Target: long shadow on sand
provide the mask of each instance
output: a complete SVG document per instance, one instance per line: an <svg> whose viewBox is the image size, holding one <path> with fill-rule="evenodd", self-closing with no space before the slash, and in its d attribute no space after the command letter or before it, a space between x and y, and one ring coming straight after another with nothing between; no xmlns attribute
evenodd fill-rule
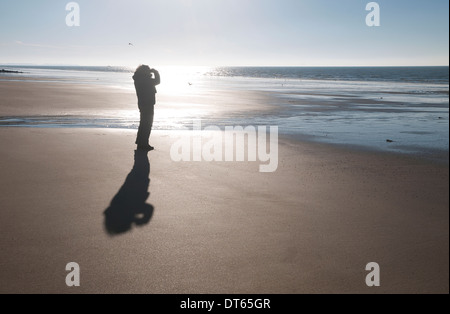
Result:
<svg viewBox="0 0 450 314"><path fill-rule="evenodd" d="M150 165L148 157L148 152L136 150L134 157L134 165L121 188L112 200L110 205L104 212L105 217L104 224L106 232L110 235L118 235L130 231L133 225L142 226L149 223L153 215L154 207L146 202L150 194L148 191L150 182Z"/></svg>

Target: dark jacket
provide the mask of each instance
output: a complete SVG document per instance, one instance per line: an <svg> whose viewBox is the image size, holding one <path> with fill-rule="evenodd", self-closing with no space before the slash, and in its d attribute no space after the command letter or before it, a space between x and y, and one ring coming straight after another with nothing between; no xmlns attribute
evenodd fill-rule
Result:
<svg viewBox="0 0 450 314"><path fill-rule="evenodd" d="M136 74L133 76L134 84L136 89L136 93L138 98L138 103L139 107L144 106L154 105L156 103L156 99L155 95L157 91L155 86L160 84L160 76L158 72L154 70L154 78L147 74Z"/></svg>

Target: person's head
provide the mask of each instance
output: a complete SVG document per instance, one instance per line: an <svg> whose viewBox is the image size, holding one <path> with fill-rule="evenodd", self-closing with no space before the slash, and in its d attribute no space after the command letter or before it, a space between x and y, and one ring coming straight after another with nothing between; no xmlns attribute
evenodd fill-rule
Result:
<svg viewBox="0 0 450 314"><path fill-rule="evenodd" d="M140 76L143 75L151 75L151 70L149 66L147 65L141 65L136 69L135 74L136 75Z"/></svg>

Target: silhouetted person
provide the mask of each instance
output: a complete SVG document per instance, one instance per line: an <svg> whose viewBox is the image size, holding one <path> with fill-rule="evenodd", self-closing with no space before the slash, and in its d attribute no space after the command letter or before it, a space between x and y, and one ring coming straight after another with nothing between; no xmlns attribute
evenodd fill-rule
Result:
<svg viewBox="0 0 450 314"><path fill-rule="evenodd" d="M146 65L140 65L137 69L133 77L138 99L138 104L140 112L140 122L136 142L139 150L145 150L150 151L154 149L153 147L149 145L149 139L153 125L154 111L154 106L156 102L156 86L160 84L160 76L158 71Z"/></svg>
<svg viewBox="0 0 450 314"><path fill-rule="evenodd" d="M104 211L105 219L105 230L111 235L121 234L130 230L133 223L139 226L146 224L150 221L154 209L152 205L146 203L150 193L148 192L150 180L149 178L150 170L150 165L147 151L140 150L136 150L134 158L135 160L133 168L126 178L125 182L120 189L111 202L110 206Z"/></svg>

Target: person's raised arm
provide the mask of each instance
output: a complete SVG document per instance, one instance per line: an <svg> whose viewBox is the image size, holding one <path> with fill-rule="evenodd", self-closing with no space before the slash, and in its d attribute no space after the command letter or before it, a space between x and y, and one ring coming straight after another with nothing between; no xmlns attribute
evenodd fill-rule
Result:
<svg viewBox="0 0 450 314"><path fill-rule="evenodd" d="M160 75L158 71L154 69L152 69L152 71L154 74L153 84L155 85L155 86L160 84L161 80L160 82Z"/></svg>

